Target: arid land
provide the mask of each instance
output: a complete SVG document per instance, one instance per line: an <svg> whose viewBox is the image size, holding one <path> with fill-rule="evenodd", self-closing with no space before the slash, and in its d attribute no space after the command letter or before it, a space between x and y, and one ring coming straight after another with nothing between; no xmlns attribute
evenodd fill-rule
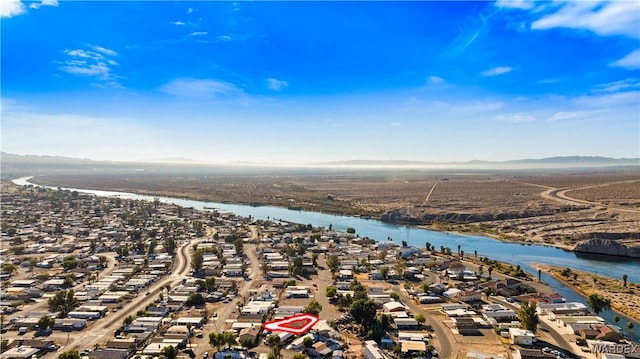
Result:
<svg viewBox="0 0 640 359"><path fill-rule="evenodd" d="M274 171L216 174L196 173L190 174L135 172L120 173L62 174L37 176L33 182L49 185L122 191L153 195L163 195L209 201L258 205L270 205L331 213L369 217L392 222L408 223L438 230L489 235L502 240L537 243L573 249L578 242L595 238L608 239L633 250L632 257L640 250L640 175L637 168L600 169L521 171L477 171L455 172L411 170L293 171L278 173ZM589 250L596 253L600 250L596 247Z"/></svg>

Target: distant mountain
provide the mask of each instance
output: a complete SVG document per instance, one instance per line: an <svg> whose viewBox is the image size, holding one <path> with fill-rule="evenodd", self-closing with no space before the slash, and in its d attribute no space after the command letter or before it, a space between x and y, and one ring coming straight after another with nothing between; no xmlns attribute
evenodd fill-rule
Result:
<svg viewBox="0 0 640 359"><path fill-rule="evenodd" d="M608 166L640 166L640 158L612 158L597 156L560 156L555 157L536 159L525 159L501 161L496 161L474 160L463 162L437 162L417 161L395 160L358 160L338 161L321 163L315 164L321 166L339 166L386 167L419 166L458 167L466 167L509 168L513 167L522 168L529 167L533 168L540 167L588 167L593 166L597 167Z"/></svg>
<svg viewBox="0 0 640 359"><path fill-rule="evenodd" d="M334 167L373 168L435 168L444 169L448 168L491 169L564 168L589 167L640 166L640 158L612 158L597 156L562 156L537 159L525 159L502 161L493 161L475 160L464 162L438 162L403 160L352 160L317 163L296 166L292 165L287 167ZM244 162L221 164L207 164L183 158L168 158L134 162L114 161L97 161L89 159L54 156L22 155L0 152L0 163L3 172L7 170L18 170L32 173L39 170L82 170L102 168L127 170L144 168L148 169L169 168L176 170L188 168L197 168L226 166L249 167L278 167L276 164Z"/></svg>

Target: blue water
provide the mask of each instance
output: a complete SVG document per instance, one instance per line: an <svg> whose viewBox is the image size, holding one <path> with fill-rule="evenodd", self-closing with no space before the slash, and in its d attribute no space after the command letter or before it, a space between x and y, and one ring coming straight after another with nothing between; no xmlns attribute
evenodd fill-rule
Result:
<svg viewBox="0 0 640 359"><path fill-rule="evenodd" d="M331 225L334 230L344 231L348 228L354 228L359 236L384 241L390 238L399 243L404 240L410 245L422 248L427 241L438 250L442 246L449 247L453 252L457 252L457 246L468 255L472 255L477 250L479 258L483 256L521 266L527 272L537 275L537 270L531 265L537 263L567 267L620 279L626 273L630 282L640 283L640 260L608 256L579 254L553 247L538 245L525 245L501 241L486 237L460 235L386 223L376 220L306 211L301 211L269 206L253 206L200 201L167 197L160 197L119 192L66 188L62 188L102 196L118 196L125 199L152 200L156 199L162 202L202 210L206 208L214 208L222 212L232 212L240 216L265 220L270 219L279 219L295 223L308 224L318 227L327 227ZM586 301L580 295L553 278L544 274L541 279L570 301ZM613 324L614 312L606 311L599 315ZM27 185L29 177L25 177L13 181L19 185ZM628 319L623 318L618 324L625 327ZM634 321L634 328L640 328L640 322ZM639 335L634 335L634 341L640 339Z"/></svg>

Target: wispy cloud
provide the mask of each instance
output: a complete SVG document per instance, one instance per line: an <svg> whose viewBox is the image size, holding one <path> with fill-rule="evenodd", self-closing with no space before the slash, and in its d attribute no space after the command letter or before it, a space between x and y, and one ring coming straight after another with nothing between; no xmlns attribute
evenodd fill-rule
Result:
<svg viewBox="0 0 640 359"><path fill-rule="evenodd" d="M211 79L203 79L183 78L181 79L177 79L161 87L160 91L176 96L181 97L208 98L225 97L241 95L243 94L243 90L231 83L223 81Z"/></svg>
<svg viewBox="0 0 640 359"><path fill-rule="evenodd" d="M534 5L533 1L525 0L498 0L493 4L497 7L502 8L510 8L526 10L530 9L534 7Z"/></svg>
<svg viewBox="0 0 640 359"><path fill-rule="evenodd" d="M577 113L575 112L557 112L549 118L549 121L558 121L563 120L572 119L577 117Z"/></svg>
<svg viewBox="0 0 640 359"><path fill-rule="evenodd" d="M482 72L482 75L486 77L496 76L508 73L512 71L511 67L502 66L500 67L496 67Z"/></svg>
<svg viewBox="0 0 640 359"><path fill-rule="evenodd" d="M9 18L15 16L20 15L26 12L26 8L23 3L19 0L2 0L0 6L0 18Z"/></svg>
<svg viewBox="0 0 640 359"><path fill-rule="evenodd" d="M227 35L219 35L216 39L220 41L231 41L233 38L231 36Z"/></svg>
<svg viewBox="0 0 640 359"><path fill-rule="evenodd" d="M629 69L640 69L640 50L635 50L624 57L612 63L611 66L617 67L621 67Z"/></svg>
<svg viewBox="0 0 640 359"><path fill-rule="evenodd" d="M604 84L597 86L594 92L617 92L623 90L631 89L640 88L640 80L633 78L626 79Z"/></svg>
<svg viewBox="0 0 640 359"><path fill-rule="evenodd" d="M178 26L182 26L186 24L185 23L181 21L172 21L174 22L170 22L170 24Z"/></svg>
<svg viewBox="0 0 640 359"><path fill-rule="evenodd" d="M444 83L446 81L441 77L431 75L433 76L429 76L427 80L427 83L431 85L435 85Z"/></svg>
<svg viewBox="0 0 640 359"><path fill-rule="evenodd" d="M274 78L267 78L266 80L268 88L274 91L280 91L284 88L288 86L288 82L283 80L281 80Z"/></svg>
<svg viewBox="0 0 640 359"><path fill-rule="evenodd" d="M512 114L509 114L497 116L495 119L502 122L517 123L521 123L532 122L536 120L536 118L532 115L524 113L516 113Z"/></svg>
<svg viewBox="0 0 640 359"><path fill-rule="evenodd" d="M204 31L195 31L190 33L191 36L203 36L208 34L208 32Z"/></svg>
<svg viewBox="0 0 640 359"><path fill-rule="evenodd" d="M402 123L398 122L393 122L388 125L389 128L397 128L402 126Z"/></svg>
<svg viewBox="0 0 640 359"><path fill-rule="evenodd" d="M99 46L91 46L90 49L71 49L65 50L66 60L60 62L60 70L73 75L80 76L93 77L104 82L101 84L119 87L118 82L114 80L118 77L113 74L112 67L119 64L113 59L118 53L110 49Z"/></svg>
<svg viewBox="0 0 640 359"><path fill-rule="evenodd" d="M37 9L41 7L42 6L50 6L57 7L59 4L57 0L40 0L42 1L40 3L36 3L38 2L31 3L29 7L32 9Z"/></svg>
<svg viewBox="0 0 640 359"><path fill-rule="evenodd" d="M556 8L552 13L549 13L536 20L531 24L531 28L538 30L557 28L565 28L591 31L599 35L623 35L636 38L640 38L640 27L637 26L640 21L640 2L636 1L609 1L605 2L597 1L569 1Z"/></svg>

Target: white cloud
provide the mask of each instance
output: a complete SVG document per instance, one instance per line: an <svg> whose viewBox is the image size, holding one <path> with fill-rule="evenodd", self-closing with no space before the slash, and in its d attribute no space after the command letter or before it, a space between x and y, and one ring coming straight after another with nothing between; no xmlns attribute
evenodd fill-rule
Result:
<svg viewBox="0 0 640 359"><path fill-rule="evenodd" d="M34 2L30 4L29 8L33 9L37 9L41 7L42 6L50 6L57 7L59 4L57 0L41 0L41 2L40 3Z"/></svg>
<svg viewBox="0 0 640 359"><path fill-rule="evenodd" d="M187 11L187 13L191 14L191 12L192 14L194 10L193 9L193 8L188 8Z"/></svg>
<svg viewBox="0 0 640 359"><path fill-rule="evenodd" d="M71 49L65 50L66 60L59 62L59 69L67 73L78 76L94 77L105 82L101 85L116 84L115 77L112 72L112 67L119 64L112 58L118 55L116 51L99 46L91 46L90 49ZM120 87L119 83L118 86L110 86L113 87Z"/></svg>
<svg viewBox="0 0 640 359"><path fill-rule="evenodd" d="M195 31L190 33L191 36L203 36L208 34L208 32L204 31Z"/></svg>
<svg viewBox="0 0 640 359"><path fill-rule="evenodd" d="M185 23L180 21L173 21L175 22L170 22L170 24L178 26L182 26L186 24Z"/></svg>
<svg viewBox="0 0 640 359"><path fill-rule="evenodd" d="M599 35L623 35L636 38L640 38L640 28L637 23L640 23L640 2L636 1L609 1L605 2L587 1L571 1L562 4L555 12L546 15L530 24L532 29L537 29L566 28L591 31Z"/></svg>
<svg viewBox="0 0 640 359"><path fill-rule="evenodd" d="M559 121L561 120L572 119L577 117L577 113L575 112L558 112L549 118L549 121Z"/></svg>
<svg viewBox="0 0 640 359"><path fill-rule="evenodd" d="M0 18L9 18L15 16L20 15L26 12L26 9L23 3L19 0L1 0L0 5Z"/></svg>
<svg viewBox="0 0 640 359"><path fill-rule="evenodd" d="M629 79L621 80L617 81L600 85L593 92L617 92L621 90L637 88L640 88L640 80L632 78L627 78Z"/></svg>
<svg viewBox="0 0 640 359"><path fill-rule="evenodd" d="M497 7L504 8L510 8L526 10L530 9L534 7L533 1L523 0L498 0L493 4Z"/></svg>
<svg viewBox="0 0 640 359"><path fill-rule="evenodd" d="M223 41L231 41L232 39L232 37L228 35L221 35L217 37L218 40Z"/></svg>
<svg viewBox="0 0 640 359"><path fill-rule="evenodd" d="M445 82L445 80L441 77L431 75L427 80L427 83L432 85L441 84Z"/></svg>
<svg viewBox="0 0 640 359"><path fill-rule="evenodd" d="M274 91L280 91L284 88L288 86L288 82L283 80L281 80L274 78L267 78L266 80L268 88Z"/></svg>
<svg viewBox="0 0 640 359"><path fill-rule="evenodd" d="M496 76L508 73L512 71L511 67L500 66L502 67L496 67L482 72L482 75L486 77L495 76Z"/></svg>
<svg viewBox="0 0 640 359"><path fill-rule="evenodd" d="M611 66L627 68L628 69L640 69L640 50L635 50L624 57L612 63Z"/></svg>
<svg viewBox="0 0 640 359"><path fill-rule="evenodd" d="M105 55L112 56L116 56L118 55L117 52L113 51L114 50L109 49L99 46L95 46L92 48L96 51L101 53Z"/></svg>
<svg viewBox="0 0 640 359"><path fill-rule="evenodd" d="M496 116L496 120L503 122L518 123L522 123L535 121L535 117L531 115L523 113L514 113L516 114L511 114Z"/></svg>
<svg viewBox="0 0 640 359"><path fill-rule="evenodd" d="M390 123L388 127L393 128L397 128L402 126L403 125L399 122L394 122Z"/></svg>
<svg viewBox="0 0 640 359"><path fill-rule="evenodd" d="M160 89L161 91L179 97L192 97L203 98L231 96L244 94L242 90L234 84L217 80L203 79L181 78L164 85Z"/></svg>
<svg viewBox="0 0 640 359"><path fill-rule="evenodd" d="M628 91L626 92L622 92L606 94L601 94L585 96L582 96L575 99L576 103L582 106L592 108L608 109L631 106L637 114L637 107L640 102L640 91Z"/></svg>

